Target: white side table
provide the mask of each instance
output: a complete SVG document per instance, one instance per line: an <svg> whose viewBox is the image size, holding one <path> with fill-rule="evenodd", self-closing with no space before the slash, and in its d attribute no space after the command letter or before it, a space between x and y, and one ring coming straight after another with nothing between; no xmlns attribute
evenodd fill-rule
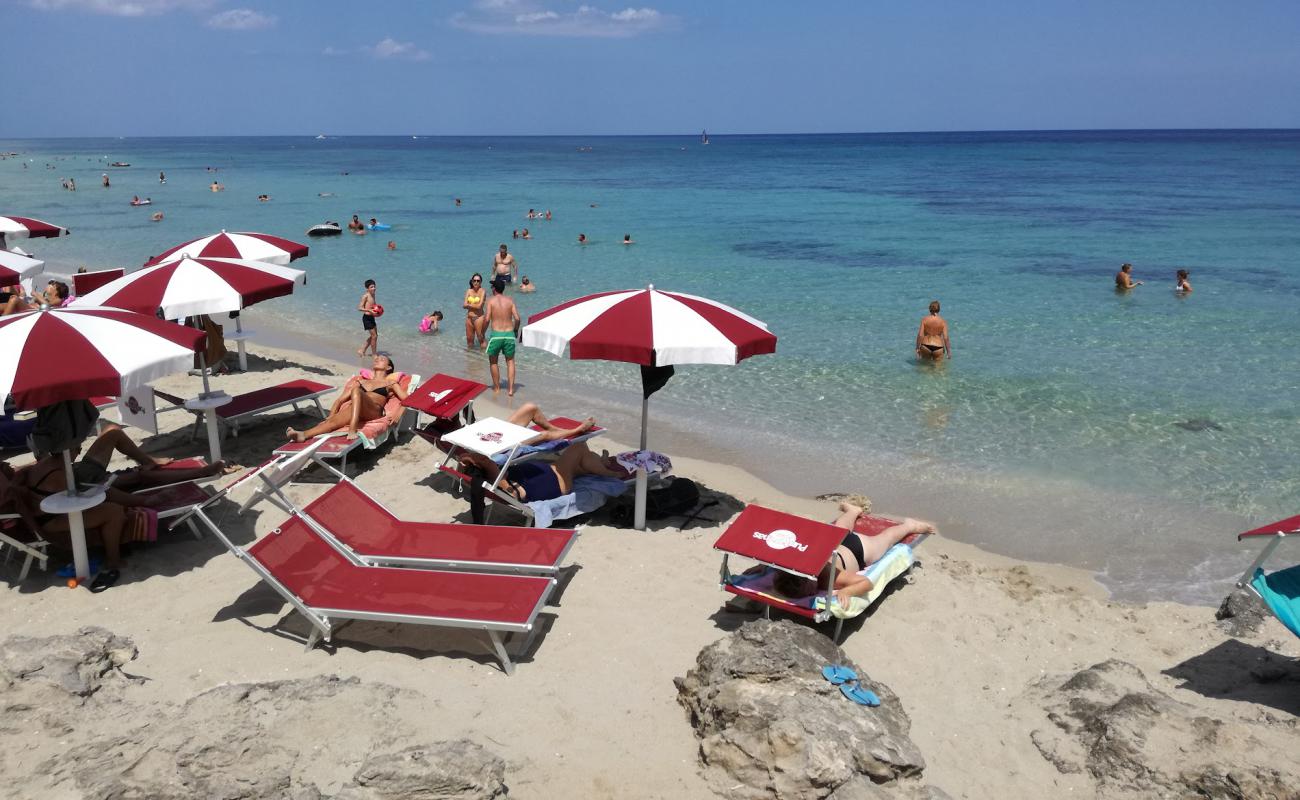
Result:
<svg viewBox="0 0 1300 800"><path fill-rule="evenodd" d="M100 489L84 493L70 494L65 491L52 494L43 499L40 505L42 512L50 514L66 514L69 518L69 525L76 575L79 580L84 580L89 577L89 561L86 543L83 512L100 504L105 501L105 491Z"/></svg>
<svg viewBox="0 0 1300 800"><path fill-rule="evenodd" d="M194 411L201 411L204 417L208 435L211 463L215 463L221 459L220 434L218 423L214 410L231 402L233 398L221 391L217 391L185 401L185 408Z"/></svg>

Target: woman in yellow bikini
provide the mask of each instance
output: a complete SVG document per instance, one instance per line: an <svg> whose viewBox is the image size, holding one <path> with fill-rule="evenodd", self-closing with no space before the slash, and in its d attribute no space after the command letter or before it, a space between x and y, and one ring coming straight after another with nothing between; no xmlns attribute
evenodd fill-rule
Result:
<svg viewBox="0 0 1300 800"><path fill-rule="evenodd" d="M481 274L475 272L469 281L469 288L465 295L463 305L467 312L465 327L467 346L473 348L478 341L481 348L486 346L486 339L485 335L486 321L484 305L486 298L486 293L483 287Z"/></svg>

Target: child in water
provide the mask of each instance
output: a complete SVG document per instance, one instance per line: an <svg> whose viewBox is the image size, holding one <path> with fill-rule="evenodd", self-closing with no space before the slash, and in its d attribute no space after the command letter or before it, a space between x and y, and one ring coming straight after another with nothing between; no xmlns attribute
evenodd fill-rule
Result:
<svg viewBox="0 0 1300 800"><path fill-rule="evenodd" d="M435 310L423 318L419 327L420 332L424 334L438 333L440 328L440 324L443 318L443 313L439 310Z"/></svg>

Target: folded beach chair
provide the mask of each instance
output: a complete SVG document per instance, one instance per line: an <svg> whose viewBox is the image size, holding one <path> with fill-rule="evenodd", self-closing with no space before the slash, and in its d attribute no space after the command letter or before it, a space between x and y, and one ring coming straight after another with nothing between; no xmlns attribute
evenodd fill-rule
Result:
<svg viewBox="0 0 1300 800"><path fill-rule="evenodd" d="M324 538L356 564L447 569L472 569L477 571L555 574L577 538L577 530L540 530L529 528L408 521L400 519L350 480L343 479L298 512ZM288 504L288 500L281 494L280 499Z"/></svg>
<svg viewBox="0 0 1300 800"><path fill-rule="evenodd" d="M774 608L821 623L836 618L833 639L838 642L844 619L857 616L877 600L892 581L907 572L915 562L914 551L928 536L913 534L889 549L881 559L859 572L872 580L873 590L849 608L841 608L829 588L825 592L798 598L785 597L775 589L776 569L814 580L829 562L831 567L830 586L834 584L835 564L832 556L846 534L845 529L756 505L748 505L713 546L723 552L720 579L721 588L730 593L763 604L765 616ZM869 537L897 523L886 518L864 515L856 521L855 531ZM758 561L765 569L741 574L730 573L729 557L734 554Z"/></svg>
<svg viewBox="0 0 1300 800"><path fill-rule="evenodd" d="M1291 517L1238 534L1238 541L1248 538L1266 537L1267 543L1263 550L1238 581L1238 587L1249 587L1287 628L1300 638L1300 565L1268 573L1264 572L1263 565L1285 538L1292 537L1300 538L1300 515Z"/></svg>
<svg viewBox="0 0 1300 800"><path fill-rule="evenodd" d="M506 674L512 674L514 666L501 634L519 633L528 635L519 650L526 653L538 629L536 619L557 582L548 577L414 569L357 565L319 536L308 521L296 513L248 548L237 547L200 508L194 515L232 551L298 611L313 626L305 646L310 650L321 638L329 642L334 631L351 620L366 620L485 630Z"/></svg>

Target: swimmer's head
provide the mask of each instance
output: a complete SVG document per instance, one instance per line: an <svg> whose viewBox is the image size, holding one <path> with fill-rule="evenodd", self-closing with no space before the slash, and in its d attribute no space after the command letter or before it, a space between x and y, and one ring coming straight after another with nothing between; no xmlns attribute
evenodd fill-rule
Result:
<svg viewBox="0 0 1300 800"><path fill-rule="evenodd" d="M472 275L470 279L469 284L472 288L475 284L482 285L482 278L481 274L476 272Z"/></svg>
<svg viewBox="0 0 1300 800"><path fill-rule="evenodd" d="M522 281L522 285L528 285L530 284L530 280L527 276L523 276Z"/></svg>
<svg viewBox="0 0 1300 800"><path fill-rule="evenodd" d="M440 321L444 318L443 312L439 310L434 310L430 316Z"/></svg>
<svg viewBox="0 0 1300 800"><path fill-rule="evenodd" d="M929 305L929 311L935 314L939 313L940 309L940 302L934 299Z"/></svg>
<svg viewBox="0 0 1300 800"><path fill-rule="evenodd" d="M505 281L501 278L497 278L492 283L492 287L495 294L502 294L505 290Z"/></svg>
<svg viewBox="0 0 1300 800"><path fill-rule="evenodd" d="M1189 276L1189 271L1185 269L1178 269L1177 272L1177 278L1180 280L1186 280Z"/></svg>
<svg viewBox="0 0 1300 800"><path fill-rule="evenodd" d="M1131 269L1131 263L1123 263L1121 266L1121 272L1128 273Z"/></svg>
<svg viewBox="0 0 1300 800"><path fill-rule="evenodd" d="M502 243L499 247L500 253L505 254L508 250L508 248L506 244Z"/></svg>
<svg viewBox="0 0 1300 800"><path fill-rule="evenodd" d="M364 283L364 288L368 290L376 287L376 282L372 279L367 279Z"/></svg>

